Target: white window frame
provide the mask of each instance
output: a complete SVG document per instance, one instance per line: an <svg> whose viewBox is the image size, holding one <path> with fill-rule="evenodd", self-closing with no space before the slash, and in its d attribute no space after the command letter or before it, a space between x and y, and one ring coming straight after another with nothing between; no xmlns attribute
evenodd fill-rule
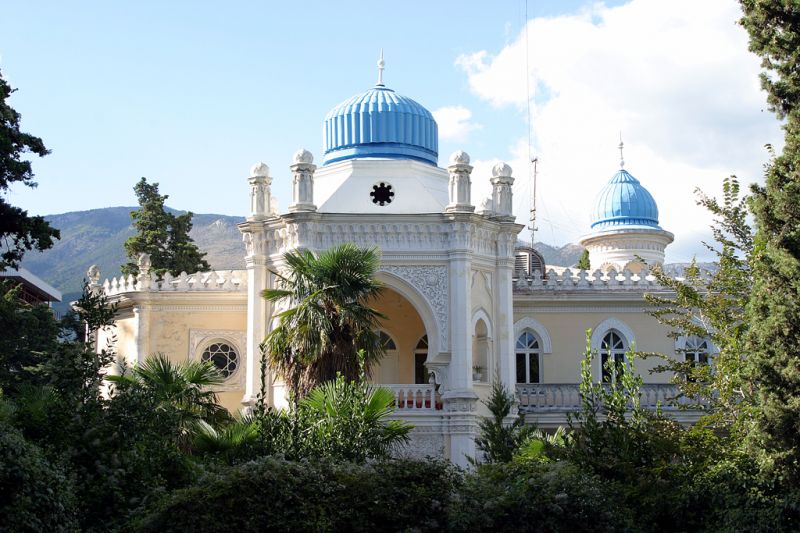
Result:
<svg viewBox="0 0 800 533"><path fill-rule="evenodd" d="M517 354L524 353L525 367L525 377L526 381L516 383L521 384L539 384L543 383L543 343L541 338L533 329L526 328L517 335L514 342L514 351L515 377L518 376L517 359ZM519 348L518 345L521 337L527 333L531 334L537 343L537 348ZM537 355L538 365L538 381L534 382L530 382L530 355Z"/></svg>
<svg viewBox="0 0 800 533"><path fill-rule="evenodd" d="M235 350L238 356L238 363L236 371L226 378L222 384L212 388L216 391L227 391L244 390L246 371L245 367L247 354L245 350L246 342L246 332L237 330L199 330L191 329L189 337L189 347L187 361L201 361L202 355L206 348L216 342L228 344Z"/></svg>
<svg viewBox="0 0 800 533"><path fill-rule="evenodd" d="M626 353L636 341L633 330L626 324L620 320L612 317L604 320L593 328L590 343L590 347L593 354L596 355L593 367L594 377L597 382L602 382L603 373L601 352L603 348L602 344L605 337L609 331L614 330L621 336ZM626 355L624 360L626 364L628 363Z"/></svg>

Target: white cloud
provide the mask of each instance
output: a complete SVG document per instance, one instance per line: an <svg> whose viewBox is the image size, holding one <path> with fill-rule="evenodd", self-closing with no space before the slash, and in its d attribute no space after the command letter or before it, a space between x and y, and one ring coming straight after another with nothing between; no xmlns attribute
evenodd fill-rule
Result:
<svg viewBox="0 0 800 533"><path fill-rule="evenodd" d="M696 186L715 194L724 175L736 173L746 183L760 178L762 163L768 158L763 145L781 138L778 122L765 109L765 98L758 83L759 59L747 51L747 33L735 23L741 15L737 3L732 0L654 2L650 0L635 0L613 9L600 4L574 15L534 19L528 22L528 60L531 88L535 88L532 109L534 153L539 156L539 238L549 242L576 242L580 235L588 232L594 196L617 168L619 153L615 150L620 130L624 135L626 168L648 188L659 204L661 226L676 234L676 243L668 251L668 259L683 260L694 250L702 254L697 231L707 238L708 214L695 205L693 192ZM467 73L470 90L494 107L513 106L525 115L525 33L494 55L484 50L458 57L456 63ZM520 222L528 220L527 138L509 149L517 181L515 187L515 205Z"/></svg>
<svg viewBox="0 0 800 533"><path fill-rule="evenodd" d="M463 141L471 131L482 128L482 125L471 121L472 116L472 112L464 106L446 106L438 109L432 112L438 126L439 138L443 140Z"/></svg>

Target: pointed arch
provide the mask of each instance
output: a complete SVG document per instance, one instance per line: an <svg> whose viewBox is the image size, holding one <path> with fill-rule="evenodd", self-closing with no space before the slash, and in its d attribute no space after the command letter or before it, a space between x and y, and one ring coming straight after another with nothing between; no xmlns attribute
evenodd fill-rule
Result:
<svg viewBox="0 0 800 533"><path fill-rule="evenodd" d="M487 329L486 337L491 339L493 336L493 329L491 320L487 312L483 308L479 308L472 314L471 327L471 331L475 334L477 324L479 320L483 320L484 323Z"/></svg>
<svg viewBox="0 0 800 533"><path fill-rule="evenodd" d="M514 323L514 340L515 342L526 329L533 331L539 338L542 344L542 353L547 354L552 353L552 344L548 329L541 322L531 317L523 317L523 318Z"/></svg>

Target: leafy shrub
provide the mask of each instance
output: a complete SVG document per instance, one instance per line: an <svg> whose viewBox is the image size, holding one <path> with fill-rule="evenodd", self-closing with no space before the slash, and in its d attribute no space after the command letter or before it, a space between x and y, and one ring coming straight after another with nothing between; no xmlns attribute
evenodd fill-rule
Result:
<svg viewBox="0 0 800 533"><path fill-rule="evenodd" d="M480 465L475 474L467 477L458 503L452 507L450 517L450 529L454 531L479 531L506 532L532 531L543 532L556 531L573 532L625 530L631 523L631 513L615 501L615 485L605 481L566 462L549 464L512 462Z"/></svg>
<svg viewBox="0 0 800 533"><path fill-rule="evenodd" d="M400 530L437 531L444 529L455 489L460 483L460 475L451 465L442 461L422 461L402 460L363 465L325 461L291 461L274 457L268 457L205 475L189 488L176 491L137 515L127 530L137 532L203 531L396 531Z"/></svg>
<svg viewBox="0 0 800 533"><path fill-rule="evenodd" d="M0 503L0 528L7 531L78 531L73 483L61 467L50 462L40 448L26 440L19 431L0 421Z"/></svg>

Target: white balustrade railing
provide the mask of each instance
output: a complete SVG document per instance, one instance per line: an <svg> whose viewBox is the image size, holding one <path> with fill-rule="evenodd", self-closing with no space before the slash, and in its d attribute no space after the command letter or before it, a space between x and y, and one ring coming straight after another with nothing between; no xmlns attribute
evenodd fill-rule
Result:
<svg viewBox="0 0 800 533"><path fill-rule="evenodd" d="M550 411L557 411L566 412L579 410L581 406L581 398L578 384L520 384L516 387L520 402L520 411L527 413ZM666 410L693 405L691 401L684 397L678 398L679 391L676 386L669 384L643 384L640 389L640 406L649 409L655 409L659 406Z"/></svg>
<svg viewBox="0 0 800 533"><path fill-rule="evenodd" d="M435 391L435 385L411 384L377 384L374 386L388 389L392 391L394 395L394 406L397 414L407 411L425 411L432 412L442 409L442 401Z"/></svg>
<svg viewBox="0 0 800 533"><path fill-rule="evenodd" d="M608 290L632 290L645 288L654 289L662 287L655 277L646 270L636 273L626 269L620 272L611 269L607 273L597 269L593 272L586 270L572 270L568 268L560 272L553 269L548 270L545 274L537 270L531 275L519 275L514 281L514 290L518 292L528 292L540 290L579 290L583 289Z"/></svg>
<svg viewBox="0 0 800 533"><path fill-rule="evenodd" d="M129 292L181 292L204 291L243 291L247 285L247 272L242 270L229 270L227 271L213 271L190 274L183 272L178 276L174 277L166 272L160 280L154 273L136 277L132 275L116 278L106 279L102 285L94 285L102 288L103 292L108 296Z"/></svg>

